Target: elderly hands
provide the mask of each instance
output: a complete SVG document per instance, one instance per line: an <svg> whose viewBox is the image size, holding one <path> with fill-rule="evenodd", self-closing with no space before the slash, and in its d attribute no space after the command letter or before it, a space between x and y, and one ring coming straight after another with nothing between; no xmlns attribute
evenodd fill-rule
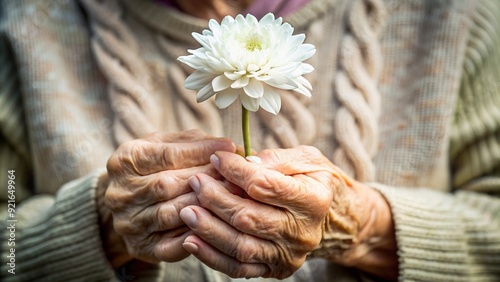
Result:
<svg viewBox="0 0 500 282"><path fill-rule="evenodd" d="M235 153L235 145L228 139L214 138L197 131L188 131L175 134L159 133L140 140L131 141L119 147L108 161L108 185L105 195L106 206L112 215L113 227L109 233L116 232L119 238L124 242L127 259L135 258L152 263L161 261L172 262L182 260L191 253L208 266L234 277L266 277L285 278L294 273L304 262L309 255L316 255L346 265L354 266L391 279L397 274L394 234L389 206L379 193L347 177L315 148L303 146L292 149L264 150L258 154L259 163L248 161ZM117 242L104 239L105 248Z"/></svg>
<svg viewBox="0 0 500 282"><path fill-rule="evenodd" d="M252 163L235 154L220 151L211 157L211 163L223 177L221 181L202 173L190 178L189 183L197 195L200 205L192 205L181 210L180 217L191 229L194 234L187 237L183 246L200 260L209 266L233 277L265 277L286 278L295 272L304 262L308 254L312 253L342 264L358 267L388 279L397 275L397 264L391 214L386 202L377 192L348 178L316 149L312 147L303 146L293 149L264 150L257 155L263 162L259 164ZM242 189L248 196L243 198L238 195L237 189Z"/></svg>
<svg viewBox="0 0 500 282"><path fill-rule="evenodd" d="M180 210L187 206L198 205L197 197L188 184L188 179L193 175L199 173L217 179L220 175L209 162L210 156L217 151L235 152L235 144L227 139L210 137L197 130L178 133L158 133L143 139L130 141L121 145L108 160L108 186L105 193L105 204L112 216L114 230L125 243L128 257L140 259L147 262L154 263L161 261L173 262L185 259L189 254L182 246L182 242L192 233L179 217ZM104 239L106 249L119 242L111 242L105 239L116 238L110 230ZM126 262L123 258L117 263L113 263L116 259L110 258L115 267ZM101 217L106 211L101 211ZM124 254L115 254L122 257Z"/></svg>

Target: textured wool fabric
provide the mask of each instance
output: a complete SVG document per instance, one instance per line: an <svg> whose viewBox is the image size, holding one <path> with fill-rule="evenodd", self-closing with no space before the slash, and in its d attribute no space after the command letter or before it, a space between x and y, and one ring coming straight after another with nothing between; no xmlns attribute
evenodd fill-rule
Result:
<svg viewBox="0 0 500 282"><path fill-rule="evenodd" d="M317 70L308 77L313 85L313 97L308 99L283 91L283 111L276 116L261 111L251 116L252 143L257 150L270 147L292 147L301 144L314 145L352 176L366 181L383 194L390 204L395 222L400 266L399 278L403 281L494 281L500 279L500 59L500 3L496 0L414 0L410 1L340 0L311 0L308 4L284 18L317 47L318 53L308 61ZM218 136L228 136L241 144L240 107L236 106L220 111L210 102L196 104L194 92L183 88L183 80L192 70L178 63L175 58L198 46L190 34L205 29L208 22L182 14L151 0L115 0L49 1L7 0L0 3L0 183L7 183L6 170L15 168L19 223L16 241L16 276L7 274L7 231L2 221L2 263L0 267L2 280L77 281L107 281L127 277L147 281L230 281L228 277L203 266L192 257L181 262L155 266L133 261L116 273L108 263L101 246L98 222L96 192L97 180L103 174L106 161L118 144L158 130L175 131L197 128ZM328 261L330 241L319 245L323 258L310 259L289 281L356 281L369 278L354 269L338 266ZM2 205L7 203L6 190L1 190Z"/></svg>

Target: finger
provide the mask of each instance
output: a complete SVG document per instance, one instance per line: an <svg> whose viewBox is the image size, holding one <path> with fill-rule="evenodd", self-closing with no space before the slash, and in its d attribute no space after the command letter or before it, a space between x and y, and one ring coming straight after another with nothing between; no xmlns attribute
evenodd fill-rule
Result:
<svg viewBox="0 0 500 282"><path fill-rule="evenodd" d="M126 244L127 251L132 257L154 264L158 263L160 260L175 261L175 257L186 257L186 252L179 247L187 236L192 235L192 231L185 225L175 229L163 232L157 232L150 234L140 234L124 236L122 237ZM182 237L181 239L177 239L177 237Z"/></svg>
<svg viewBox="0 0 500 282"><path fill-rule="evenodd" d="M203 263L213 269L224 273L233 278L243 278L262 277L266 277L266 273L269 273L269 268L265 264L251 263L247 263L241 262L219 251L203 241L203 240L196 236L188 236L184 242L183 247L187 250Z"/></svg>
<svg viewBox="0 0 500 282"><path fill-rule="evenodd" d="M122 174L126 172L142 176L151 174L166 170L172 170L200 166L209 163L210 155L219 150L222 151L235 152L235 146L233 142L227 139L218 138L185 143L159 143L142 140L135 140L122 144L115 154L109 160L107 166L108 171L112 174Z"/></svg>
<svg viewBox="0 0 500 282"><path fill-rule="evenodd" d="M248 195L254 199L273 206L286 207L289 203L294 203L296 199L289 193L292 191L296 194L300 194L300 190L304 189L297 181L290 176L285 175L277 171L269 169L254 163L249 162L237 154L219 151L212 155L210 159L212 164L224 178L245 190Z"/></svg>
<svg viewBox="0 0 500 282"><path fill-rule="evenodd" d="M154 244L153 253L154 257L162 261L169 262L176 262L185 258L189 256L190 254L182 245L186 238L193 234L191 230L182 229L180 234L173 233L169 234L158 235L160 238L156 244Z"/></svg>
<svg viewBox="0 0 500 282"><path fill-rule="evenodd" d="M147 209L139 215L141 218L137 220L142 220L144 230L147 230L149 233L163 231L173 229L184 225L184 223L179 216L181 210L188 206L199 205L198 199L195 193L191 192L177 197L170 201L161 203Z"/></svg>
<svg viewBox="0 0 500 282"><path fill-rule="evenodd" d="M198 173L204 173L216 179L220 179L221 177L219 173L210 165L209 165L176 170L169 170L146 176L138 177L135 181L139 182L138 189L133 189L135 202L136 205L151 205L156 203L173 199L183 194L192 192L192 189L188 183L189 178Z"/></svg>
<svg viewBox="0 0 500 282"><path fill-rule="evenodd" d="M162 143L181 143L199 141L212 138L215 138L198 129L189 130L180 132L156 132L149 135L143 139L153 142Z"/></svg>
<svg viewBox="0 0 500 282"><path fill-rule="evenodd" d="M197 173L204 173L218 179L222 176L214 169L212 165L203 166L177 170L170 170L157 173L151 175L127 178L121 183L113 184L109 186L105 194L106 205L114 212L122 212L130 209L131 206L141 206L145 207L153 205L159 202L167 201L174 198L192 191L188 183L188 179Z"/></svg>
<svg viewBox="0 0 500 282"><path fill-rule="evenodd" d="M198 174L193 177L189 181L196 193L201 206L211 211L225 222L243 233L249 234L262 239L271 240L276 240L283 236L281 231L282 223L289 220L282 210L250 199L245 199L233 194L229 191L218 181L204 174ZM211 222L209 216L206 222Z"/></svg>
<svg viewBox="0 0 500 282"><path fill-rule="evenodd" d="M250 198L243 189L236 185L224 179L219 179L214 177L214 178L219 180L221 184L221 185L225 187L227 191L229 191L231 194L236 195L242 198Z"/></svg>
<svg viewBox="0 0 500 282"><path fill-rule="evenodd" d="M209 244L221 252L241 262L256 263L269 263L277 260L279 253L270 241L258 238L240 231L229 225L227 223L212 215L208 211L201 207L195 206L191 206L183 209L180 214L181 219L188 225L191 230L205 242Z"/></svg>
<svg viewBox="0 0 500 282"><path fill-rule="evenodd" d="M174 229L184 225L183 221L179 217L179 212L185 207L199 204L196 194L192 192L180 196L172 200L166 202L162 202L156 205L148 207L131 216L116 216L114 222L114 228L119 235L126 236L134 236L140 234L149 234Z"/></svg>

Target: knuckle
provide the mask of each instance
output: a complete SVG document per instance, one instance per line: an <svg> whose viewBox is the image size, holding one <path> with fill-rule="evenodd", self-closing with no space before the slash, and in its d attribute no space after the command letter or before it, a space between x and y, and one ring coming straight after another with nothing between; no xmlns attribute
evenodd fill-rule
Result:
<svg viewBox="0 0 500 282"><path fill-rule="evenodd" d="M126 220L114 220L113 227L118 234L122 236L128 236L133 235L139 233L140 228L137 227L137 226Z"/></svg>
<svg viewBox="0 0 500 282"><path fill-rule="evenodd" d="M312 155L322 155L321 151L317 148L313 146L307 145L301 145L297 147L299 149L307 154Z"/></svg>
<svg viewBox="0 0 500 282"><path fill-rule="evenodd" d="M254 217L251 212L250 214L246 208L242 208L237 211L236 211L232 217L231 222L230 224L239 230L244 231L248 230L252 230L255 225L255 221Z"/></svg>
<svg viewBox="0 0 500 282"><path fill-rule="evenodd" d="M121 159L125 166L135 173L141 175L141 171L138 168L138 162L144 154L143 143L138 141L136 142L132 142L129 147L128 151L129 153L127 154L123 154Z"/></svg>
<svg viewBox="0 0 500 282"><path fill-rule="evenodd" d="M148 187L145 188L148 189L152 199L156 202L166 200L166 191L168 187L172 187L170 178L166 177L160 177L154 179L152 184Z"/></svg>
<svg viewBox="0 0 500 282"><path fill-rule="evenodd" d="M115 175L123 174L123 172L127 172L131 171L135 173L140 173L136 168L136 162L138 158L143 154L142 146L142 142L139 140L132 140L122 143L117 149L108 160L107 165L107 169L110 174Z"/></svg>
<svg viewBox="0 0 500 282"><path fill-rule="evenodd" d="M169 144L168 143L163 152L162 159L162 166L168 169L178 169L180 168L177 160L180 154L180 148L176 146L173 146Z"/></svg>
<svg viewBox="0 0 500 282"><path fill-rule="evenodd" d="M253 198L259 198L261 197L263 193L270 192L268 189L263 189L263 187L271 187L271 186L266 176L261 173L261 172L258 171L249 177L247 175L247 179L245 182L245 189L248 195L252 197ZM243 179L245 176L244 173L240 179ZM273 189L275 188L274 186Z"/></svg>
<svg viewBox="0 0 500 282"><path fill-rule="evenodd" d="M236 240L237 243L236 243L234 247L230 252L231 257L235 257L238 261L243 262L254 262L257 256L257 252L251 245L247 243L247 239L246 241L244 237L243 239L241 234Z"/></svg>
<svg viewBox="0 0 500 282"><path fill-rule="evenodd" d="M120 189L113 185L109 185L105 193L104 199L104 203L110 210L114 212L118 212L122 210L124 206L124 203L123 198L121 195Z"/></svg>
<svg viewBox="0 0 500 282"><path fill-rule="evenodd" d="M300 190L297 186L293 178L285 175L282 175L275 179L265 176L261 177L256 184L257 187L270 187L269 192L275 197L279 199L286 198L291 198L292 195Z"/></svg>
<svg viewBox="0 0 500 282"><path fill-rule="evenodd" d="M279 149L264 149L257 155L260 157L268 161L279 163L280 159Z"/></svg>
<svg viewBox="0 0 500 282"><path fill-rule="evenodd" d="M106 166L107 171L110 176L115 175L119 172L121 171L121 164L118 157L116 152L111 155L111 156L108 160Z"/></svg>
<svg viewBox="0 0 500 282"><path fill-rule="evenodd" d="M171 212L177 210L173 206L173 205L169 203L170 204L165 204L160 206L160 207L155 209L155 214L154 214L156 230L166 230L170 228L169 223L173 221L172 214L175 214ZM175 213L176 216L179 213Z"/></svg>

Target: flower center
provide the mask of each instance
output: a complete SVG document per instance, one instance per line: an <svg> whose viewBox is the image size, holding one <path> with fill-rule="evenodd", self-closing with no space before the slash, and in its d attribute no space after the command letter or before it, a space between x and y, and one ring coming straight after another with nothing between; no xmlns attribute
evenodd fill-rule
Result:
<svg viewBox="0 0 500 282"><path fill-rule="evenodd" d="M258 39L260 39L256 34L252 35L245 40L244 45L247 50L251 52L259 50L257 51L259 51L263 49L263 43Z"/></svg>

